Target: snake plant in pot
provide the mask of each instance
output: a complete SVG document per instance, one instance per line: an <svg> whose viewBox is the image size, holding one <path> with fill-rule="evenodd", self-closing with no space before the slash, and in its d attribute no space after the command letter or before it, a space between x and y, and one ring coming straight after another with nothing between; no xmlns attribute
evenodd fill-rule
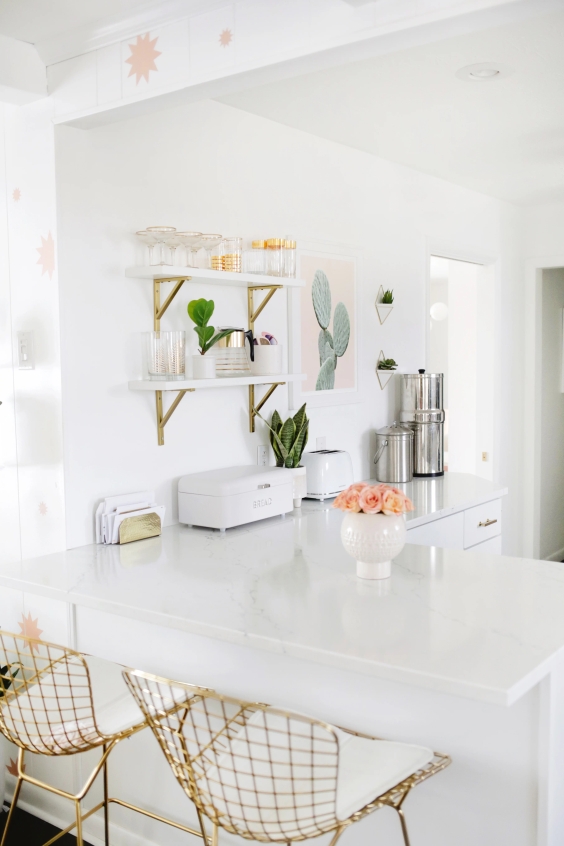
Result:
<svg viewBox="0 0 564 846"><path fill-rule="evenodd" d="M276 458L276 466L293 470L293 491L294 507L300 507L302 497L307 493L306 476L306 468L299 464L308 439L309 420L306 414L306 404L304 404L294 416L283 422L277 410L273 412L270 424L262 418L270 430L270 442Z"/></svg>

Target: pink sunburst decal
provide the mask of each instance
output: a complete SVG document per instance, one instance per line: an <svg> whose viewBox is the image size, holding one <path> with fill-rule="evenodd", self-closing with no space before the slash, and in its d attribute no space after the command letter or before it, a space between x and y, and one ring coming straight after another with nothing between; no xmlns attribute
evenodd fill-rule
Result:
<svg viewBox="0 0 564 846"><path fill-rule="evenodd" d="M32 620L31 612L26 616L22 614L22 622L17 623L21 630L21 634L27 637L38 640L43 632L38 626L38 618ZM31 644L32 651L39 651L39 648L37 644Z"/></svg>
<svg viewBox="0 0 564 846"><path fill-rule="evenodd" d="M233 35L230 29L224 29L220 34L219 38L219 42L222 47L228 47L231 43L233 39Z"/></svg>
<svg viewBox="0 0 564 846"><path fill-rule="evenodd" d="M154 48L159 38L157 37L150 41L150 33L143 36L137 36L136 44L128 44L131 54L125 61L131 65L131 67L128 77L135 75L136 79L136 86L143 77L148 83L150 71L159 71L154 61L162 53Z"/></svg>
<svg viewBox="0 0 564 846"><path fill-rule="evenodd" d="M12 193L12 198L15 202L19 202L19 201L21 197L21 192L19 188L15 188Z"/></svg>
<svg viewBox="0 0 564 846"><path fill-rule="evenodd" d="M55 243L49 230L47 238L41 237L42 242L41 247L36 248L39 254L38 264L42 266L42 276L47 272L51 280L55 267Z"/></svg>

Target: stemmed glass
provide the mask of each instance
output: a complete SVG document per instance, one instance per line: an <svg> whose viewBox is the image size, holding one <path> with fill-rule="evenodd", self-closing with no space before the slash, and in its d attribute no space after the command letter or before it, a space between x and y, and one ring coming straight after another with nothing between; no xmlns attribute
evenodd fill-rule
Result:
<svg viewBox="0 0 564 846"><path fill-rule="evenodd" d="M157 241L153 233L146 230L141 230L136 232L136 236L137 235L144 245L148 247L149 259L149 265L153 265L153 253L154 247Z"/></svg>
<svg viewBox="0 0 564 846"><path fill-rule="evenodd" d="M153 256L151 260L151 265L161 266L165 265L168 266L172 264L170 253L170 241L171 237L176 231L176 227L158 226L146 227L147 232L154 236L156 243L156 249L153 250Z"/></svg>
<svg viewBox="0 0 564 846"><path fill-rule="evenodd" d="M186 266L191 267L197 267L195 260L197 252L202 245L201 242L202 233L198 232L178 232L177 236L181 244L185 247L186 255Z"/></svg>
<svg viewBox="0 0 564 846"><path fill-rule="evenodd" d="M213 248L221 243L223 239L223 236L218 234L203 234L201 237L201 246L203 246L206 251L207 257L207 267L211 269L212 267L212 257L211 255Z"/></svg>

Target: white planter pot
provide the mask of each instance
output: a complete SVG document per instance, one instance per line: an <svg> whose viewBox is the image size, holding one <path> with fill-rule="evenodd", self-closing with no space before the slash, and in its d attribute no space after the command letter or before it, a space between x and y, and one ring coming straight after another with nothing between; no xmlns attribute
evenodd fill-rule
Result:
<svg viewBox="0 0 564 846"><path fill-rule="evenodd" d="M300 508L301 506L302 498L306 496L307 492L307 487L306 466L300 466L291 470L293 477L293 502L294 508Z"/></svg>
<svg viewBox="0 0 564 846"><path fill-rule="evenodd" d="M283 373L283 346L279 345L259 345L253 347L253 352L254 360L249 360L249 363L252 375L275 375Z"/></svg>
<svg viewBox="0 0 564 846"><path fill-rule="evenodd" d="M197 354L192 356L192 373L194 379L210 379L216 377L216 361L214 356L210 355L203 355Z"/></svg>
<svg viewBox="0 0 564 846"><path fill-rule="evenodd" d="M376 514L370 514L347 512L344 517L341 529L341 539L345 549L357 562L357 577L365 579L381 579L388 578L391 574L391 562L402 550L406 541L406 527L404 515L388 516L380 513Z"/></svg>

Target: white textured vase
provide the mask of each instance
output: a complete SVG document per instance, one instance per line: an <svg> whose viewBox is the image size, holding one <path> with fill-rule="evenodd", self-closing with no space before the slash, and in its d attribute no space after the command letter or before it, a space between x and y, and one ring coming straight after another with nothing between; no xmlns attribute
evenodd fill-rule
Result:
<svg viewBox="0 0 564 846"><path fill-rule="evenodd" d="M197 354L192 356L192 371L194 379L208 379L216 377L216 358L210 355L205 355Z"/></svg>
<svg viewBox="0 0 564 846"><path fill-rule="evenodd" d="M388 578L391 574L391 562L402 550L406 541L406 527L404 515L387 516L383 514L370 514L347 512L344 517L341 529L341 539L346 552L357 560L357 577L365 579L381 579Z"/></svg>

